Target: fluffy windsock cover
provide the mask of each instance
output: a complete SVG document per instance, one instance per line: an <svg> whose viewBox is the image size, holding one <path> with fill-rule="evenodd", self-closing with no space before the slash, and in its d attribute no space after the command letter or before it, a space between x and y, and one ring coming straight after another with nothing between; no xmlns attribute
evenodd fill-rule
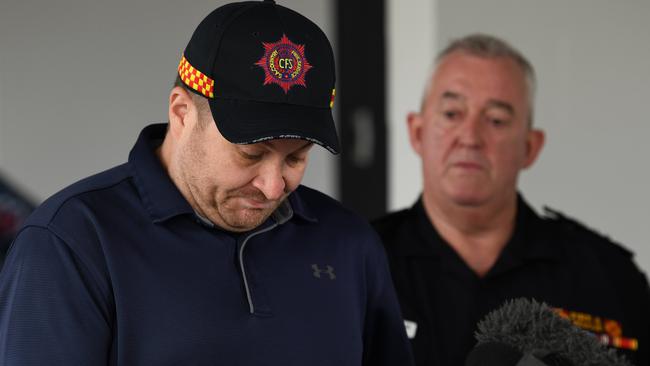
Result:
<svg viewBox="0 0 650 366"><path fill-rule="evenodd" d="M512 346L523 354L530 354L550 365L555 364L566 364L567 360L571 365L582 366L633 366L627 359L600 343L596 336L575 326L567 319L562 318L547 304L523 298L508 301L502 306L488 314L477 326L477 331L475 335L479 345L489 343L498 343Z"/></svg>

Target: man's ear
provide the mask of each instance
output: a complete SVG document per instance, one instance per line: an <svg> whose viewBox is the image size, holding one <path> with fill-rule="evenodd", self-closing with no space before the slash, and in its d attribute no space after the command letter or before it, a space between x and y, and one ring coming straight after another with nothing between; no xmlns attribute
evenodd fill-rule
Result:
<svg viewBox="0 0 650 366"><path fill-rule="evenodd" d="M410 143L413 149L417 154L421 156L422 144L422 134L423 118L420 113L413 112L409 112L407 116L407 121L409 137Z"/></svg>
<svg viewBox="0 0 650 366"><path fill-rule="evenodd" d="M190 121L190 112L196 108L188 91L181 87L176 86L170 91L169 100L169 107L168 111L169 125L169 132L177 136L180 134Z"/></svg>
<svg viewBox="0 0 650 366"><path fill-rule="evenodd" d="M523 168L525 169L531 166L535 162L541 151L543 147L545 140L545 134L543 130L531 128L527 135L526 142L526 155Z"/></svg>

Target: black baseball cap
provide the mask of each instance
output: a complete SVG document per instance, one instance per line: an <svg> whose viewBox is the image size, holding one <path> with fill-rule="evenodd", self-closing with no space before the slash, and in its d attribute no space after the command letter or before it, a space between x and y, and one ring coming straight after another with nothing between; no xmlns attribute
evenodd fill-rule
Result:
<svg viewBox="0 0 650 366"><path fill-rule="evenodd" d="M265 0L232 3L219 7L207 16L196 28L184 52L178 69L180 77L190 90L208 99L212 115L221 134L229 141L236 144L250 144L272 139L287 138L297 138L314 142L337 154L340 148L332 113L335 90L335 72L333 52L328 39L319 27L303 16L272 1Z"/></svg>

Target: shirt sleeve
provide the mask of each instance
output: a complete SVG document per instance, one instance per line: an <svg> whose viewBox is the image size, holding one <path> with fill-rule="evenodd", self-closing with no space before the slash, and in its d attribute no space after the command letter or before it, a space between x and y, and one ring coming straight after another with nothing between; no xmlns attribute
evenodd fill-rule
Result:
<svg viewBox="0 0 650 366"><path fill-rule="evenodd" d="M31 226L23 229L16 238L0 275L0 364L8 366L49 365L107 365L112 337L108 295L93 279L86 263L59 237L46 228Z"/></svg>
<svg viewBox="0 0 650 366"><path fill-rule="evenodd" d="M363 366L408 366L414 364L410 344L406 335L406 331L390 274L384 250L380 243L378 237L373 242L368 261L367 271L369 292L364 333L364 347Z"/></svg>

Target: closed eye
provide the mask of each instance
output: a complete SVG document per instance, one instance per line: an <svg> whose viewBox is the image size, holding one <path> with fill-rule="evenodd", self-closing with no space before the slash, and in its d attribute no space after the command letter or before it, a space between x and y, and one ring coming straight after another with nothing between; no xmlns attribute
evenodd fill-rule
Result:
<svg viewBox="0 0 650 366"><path fill-rule="evenodd" d="M445 110L447 111L443 111L443 116L448 120L454 121L459 119L461 116L461 112L456 110Z"/></svg>
<svg viewBox="0 0 650 366"><path fill-rule="evenodd" d="M254 161L260 160L263 156L264 155L260 153L258 154L251 154L240 150L240 154L243 158L247 160Z"/></svg>
<svg viewBox="0 0 650 366"><path fill-rule="evenodd" d="M505 127L511 124L511 119L509 118L489 117L489 116L485 118L487 118L487 122L491 125L498 128L501 127Z"/></svg>
<svg viewBox="0 0 650 366"><path fill-rule="evenodd" d="M495 126L502 126L506 124L507 122L503 120L499 119L490 119L491 124Z"/></svg>
<svg viewBox="0 0 650 366"><path fill-rule="evenodd" d="M288 165L293 167L304 162L305 160L305 158L301 156L293 155L289 155L286 160Z"/></svg>

